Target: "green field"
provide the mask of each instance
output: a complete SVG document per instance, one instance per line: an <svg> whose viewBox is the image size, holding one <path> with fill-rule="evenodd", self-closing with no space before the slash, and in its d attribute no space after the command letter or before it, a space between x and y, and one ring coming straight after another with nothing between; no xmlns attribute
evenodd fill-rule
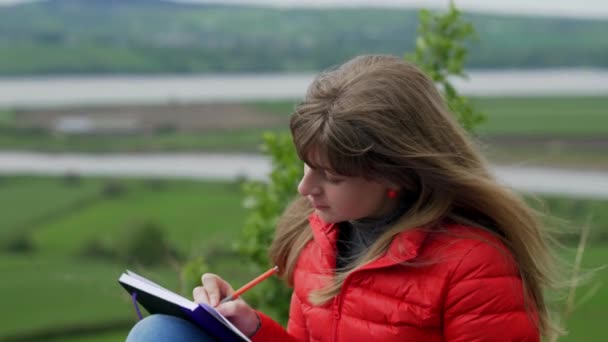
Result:
<svg viewBox="0 0 608 342"><path fill-rule="evenodd" d="M56 219L36 229L33 233L35 244L39 250L62 253L77 253L78 249L88 241L100 237L99 232L103 232L103 244L118 245L131 226L145 222L153 222L166 229L169 241L180 249L181 254L187 254L196 249L198 243L205 240L218 241L230 240L228 234L231 230L226 227L239 227L245 210L239 205L240 197L239 188L233 184L222 184L176 183L161 189L151 189L135 182L128 187L126 193L117 198L101 201L95 205L76 212L71 215Z"/></svg>
<svg viewBox="0 0 608 342"><path fill-rule="evenodd" d="M489 139L489 145L500 153L508 155L510 150L519 155L530 150L536 155L548 153L563 154L577 154L581 151L590 155L585 160L606 159L606 146L588 148L586 141L590 139L600 140L608 146L608 97L517 97L495 98L474 98L473 102L488 116L488 120L477 128L477 134L483 139ZM157 134L96 136L69 135L44 132L37 130L17 129L14 124L15 116L9 112L4 112L0 117L0 149L57 152L73 151L84 152L126 152L183 151L257 151L261 142L261 131L278 129L274 126L263 128L246 128L195 133L178 133L166 132ZM293 111L295 102L291 101L246 103L246 105L265 112L288 116ZM525 138L537 139L526 144ZM495 136L504 139L493 143ZM287 123L283 130L288 130Z"/></svg>
<svg viewBox="0 0 608 342"><path fill-rule="evenodd" d="M121 265L87 260L46 253L36 253L25 255L3 254L1 264L3 280L0 284L0 289L3 296L3 306L12 314L3 316L3 325L0 337L17 333L29 333L33 331L51 330L57 328L88 324L110 320L128 320L132 315L128 309L127 302L114 281L122 270Z"/></svg>
<svg viewBox="0 0 608 342"><path fill-rule="evenodd" d="M0 288L6 312L0 330L0 341L20 338L33 340L106 342L123 340L134 318L129 299L116 281L122 270L130 268L187 295L190 289L180 281L178 267L186 260L203 256L210 271L220 273L234 284L244 283L254 274L232 248L247 214L242 205L243 194L238 183L205 182L152 179L105 179L66 175L58 177L0 176L0 204L4 209L0 219L0 270L3 274ZM488 141L486 150L491 160L537 165L570 165L580 168L596 167L603 170L608 169L608 156L605 148L608 138L608 97L515 98L478 98L473 101L488 114L488 121L477 129L482 141ZM212 133L117 136L66 136L15 130L15 117L11 111L0 111L0 149L19 150L109 152L166 151L254 151L261 141L261 129L244 129ZM608 258L608 201L546 197L535 206L554 218L546 221L563 232L559 237L568 248L559 252L566 260L572 260L579 230L585 224L592 225L591 238L583 259L586 270L606 265ZM559 341L599 341L604 335L604 318L608 313L608 270L599 270L589 283L578 289L579 298L585 298L590 291L597 291L577 306L574 314L566 323L571 333ZM124 251L131 248L136 233L149 226L160 229L172 252L170 263L154 266L129 261ZM259 110L286 116L293 110L294 102L264 102L246 104Z"/></svg>
<svg viewBox="0 0 608 342"><path fill-rule="evenodd" d="M81 247L91 240L103 241L105 246L121 248L129 235L128 231L139 222L154 222L164 230L169 241L186 259L201 255L207 259L211 271L220 273L234 284L244 283L252 275L238 255L230 251L233 239L239 234L246 213L241 206L242 196L237 183L86 178L76 181L60 177L41 177L5 176L0 183L0 202L10 215L0 215L0 226L4 232L12 231L28 222L27 234L32 241L31 249L19 252L0 251L0 269L4 275L0 287L6 316L0 329L0 341L9 336L58 336L47 341L122 341L134 317L129 299L115 280L125 268L131 268L187 295L190 289L181 289L177 268L173 266L153 266L133 265L123 260L104 257L82 257ZM547 212L570 221L573 228L582 221L592 223L593 239L586 252L584 262L587 268L602 266L608 259L608 244L604 239L608 230L608 201L591 201L551 198L545 200ZM583 303L567 323L573 332L562 341L598 341L604 324L603 319L608 313L608 292L604 285L590 300ZM580 289L581 295L597 284L608 284L608 272L600 271L591 283ZM565 235L568 249L560 253L572 261L574 236ZM85 206L73 206L84 198L97 198ZM81 329L89 335L56 335ZM116 330L107 330L103 324L115 326Z"/></svg>
<svg viewBox="0 0 608 342"><path fill-rule="evenodd" d="M603 244L588 247L585 251L583 265L585 269L586 275L592 278L587 284L580 286L577 290L577 299L574 312L567 320L565 327L569 334L559 339L559 341L573 342L586 341L600 341L604 340L606 336L605 327L605 321L599 317L605 317L608 313L608 269L604 268L608 265L608 245ZM563 257L570 261L574 260L574 249L562 253ZM561 310L563 307L563 302L553 303ZM600 270L595 270L601 267L605 267Z"/></svg>
<svg viewBox="0 0 608 342"><path fill-rule="evenodd" d="M472 98L472 103L487 115L487 120L477 128L478 135L549 136L574 137L589 136L602 136L608 139L608 97L604 96L565 96L561 97L486 97ZM252 104L257 108L276 113L291 113L294 108L294 102L286 101L282 102L261 102Z"/></svg>
<svg viewBox="0 0 608 342"><path fill-rule="evenodd" d="M1 221L0 236L4 237L9 235L18 233L18 231L27 230L41 219L49 219L69 207L95 200L101 196L99 184L89 181L71 185L64 177L63 181L49 182L44 179L34 179L27 177L1 177L0 182L2 189L2 196L0 196L0 205L4 208L28 208L28 210L4 210Z"/></svg>
<svg viewBox="0 0 608 342"><path fill-rule="evenodd" d="M26 250L9 251L5 245L1 251L0 266L4 277L0 287L5 307L11 312L0 329L0 342L7 336L52 333L82 329L99 329L106 322L115 322L118 327L131 324L133 316L128 298L115 280L128 266L159 281L171 288L183 290L186 295L190 289L179 289L177 264L152 267L129 263L119 258L83 256L82 248L95 239L115 251L124 247L130 231L141 222L155 222L165 233L170 245L175 246L182 261L198 256L206 257L210 267L229 267L225 275L237 285L254 275L246 269L233 267L239 264L231 250L232 240L241 227L245 214L241 204L240 186L236 183L213 183L186 181L135 180L113 180L90 178L69 181L64 177L41 177L5 176L0 183L0 203L7 209L0 219L1 230L10 239L16 230L22 230L33 245ZM79 205L83 199L96 198L85 206Z"/></svg>
<svg viewBox="0 0 608 342"><path fill-rule="evenodd" d="M49 2L29 2L14 6L2 7L0 18L0 75L21 75L129 73L228 73L318 71L341 63L357 55L372 53L385 53L400 56L414 48L419 20L417 9L379 8L288 8L204 4L200 6L163 1L141 1L99 2L64 0L56 0ZM464 11L463 15L476 29L478 39L468 44L467 67L479 68L607 67L608 42L605 38L608 22L604 19L590 19L539 16L491 15Z"/></svg>
<svg viewBox="0 0 608 342"><path fill-rule="evenodd" d="M472 102L488 115L488 120L478 128L479 135L547 136L570 137L579 137L600 136L608 139L608 97L538 97L522 98L514 97L492 98L475 98Z"/></svg>

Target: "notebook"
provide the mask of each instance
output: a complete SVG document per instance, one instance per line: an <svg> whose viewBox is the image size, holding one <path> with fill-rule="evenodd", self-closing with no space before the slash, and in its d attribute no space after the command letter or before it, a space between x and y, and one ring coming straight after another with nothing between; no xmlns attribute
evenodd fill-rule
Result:
<svg viewBox="0 0 608 342"><path fill-rule="evenodd" d="M175 316L190 321L209 334L222 341L236 342L251 341L229 321L212 307L204 303L200 304L194 302L159 285L146 278L128 270L121 275L118 281L132 296L134 304L139 316L141 317L137 303L144 307L149 314L163 314Z"/></svg>

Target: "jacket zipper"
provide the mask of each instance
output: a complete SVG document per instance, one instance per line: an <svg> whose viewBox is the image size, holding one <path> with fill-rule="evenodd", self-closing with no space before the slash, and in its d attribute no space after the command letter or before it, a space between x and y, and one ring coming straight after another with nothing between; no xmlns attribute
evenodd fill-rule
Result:
<svg viewBox="0 0 608 342"><path fill-rule="evenodd" d="M353 275L351 274L345 280L341 290L339 294L334 298L333 309L334 322L333 327L333 341L336 342L338 341L338 325L341 318L341 308L343 303L344 295L345 291L347 287L349 278Z"/></svg>

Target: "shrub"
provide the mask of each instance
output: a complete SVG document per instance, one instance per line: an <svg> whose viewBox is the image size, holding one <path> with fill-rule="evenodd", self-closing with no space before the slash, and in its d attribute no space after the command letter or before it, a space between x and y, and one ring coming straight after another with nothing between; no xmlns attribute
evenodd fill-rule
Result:
<svg viewBox="0 0 608 342"><path fill-rule="evenodd" d="M1 245L3 251L10 253L29 253L35 251L35 245L30 233L26 231L20 231L8 235L4 240Z"/></svg>
<svg viewBox="0 0 608 342"><path fill-rule="evenodd" d="M153 266L167 263L172 259L178 258L176 251L170 246L163 227L156 223L152 222L144 222L135 225L129 230L118 253L122 260L130 264L141 264L145 266Z"/></svg>
<svg viewBox="0 0 608 342"><path fill-rule="evenodd" d="M62 178L61 177L62 182L68 186L77 186L81 184L82 182L82 177L80 174L73 172L66 172L68 173L64 174Z"/></svg>
<svg viewBox="0 0 608 342"><path fill-rule="evenodd" d="M163 179L151 178L153 179L148 179L144 181L145 186L150 189L156 191L160 191L165 190L168 186L168 181L164 179Z"/></svg>
<svg viewBox="0 0 608 342"><path fill-rule="evenodd" d="M191 291L196 287L201 285L201 277L203 273L209 272L209 267L204 257L200 256L191 259L182 265L180 272L180 291L183 295L187 296L191 296L192 292Z"/></svg>
<svg viewBox="0 0 608 342"><path fill-rule="evenodd" d="M118 259L118 255L115 249L106 243L104 243L100 238L96 238L85 242L78 252L77 255L82 257L96 259L109 260Z"/></svg>
<svg viewBox="0 0 608 342"><path fill-rule="evenodd" d="M102 191L102 196L108 198L117 198L123 196L127 191L127 187L123 184L118 181L114 180L110 180L105 183L102 188L101 193Z"/></svg>
<svg viewBox="0 0 608 342"><path fill-rule="evenodd" d="M303 165L297 156L290 135L283 134L265 133L263 151L271 157L272 163L272 169L269 182L250 181L243 184L245 195L244 205L249 209L249 214L246 220L238 246L239 250L253 265L259 272L266 269L270 266L267 254L267 250L271 243L279 216L296 194L297 185L302 175ZM255 307L264 308L265 312L284 324L288 318L289 300L291 292L278 278L274 277L259 285L248 296L249 303Z"/></svg>
<svg viewBox="0 0 608 342"><path fill-rule="evenodd" d="M463 70L467 54L466 42L475 36L475 30L472 24L463 20L460 11L455 7L454 3L450 2L449 10L445 13L433 13L424 9L419 12L419 24L417 30L418 34L414 52L406 55L406 58L417 64L437 85L443 96L448 107L465 129L471 131L477 126L485 121L486 116L475 108L466 97L460 96L449 80L450 76L467 77Z"/></svg>

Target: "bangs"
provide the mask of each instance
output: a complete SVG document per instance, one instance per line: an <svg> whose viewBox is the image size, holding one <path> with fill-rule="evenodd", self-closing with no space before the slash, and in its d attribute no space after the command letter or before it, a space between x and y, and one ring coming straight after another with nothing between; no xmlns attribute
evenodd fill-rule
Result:
<svg viewBox="0 0 608 342"><path fill-rule="evenodd" d="M293 140L298 157L310 167L314 169L324 169L338 175L353 177L369 177L373 172L370 155L374 143L369 143L364 146L358 146L362 139L352 127L345 127L330 118L328 114L306 115L294 113L290 124Z"/></svg>

